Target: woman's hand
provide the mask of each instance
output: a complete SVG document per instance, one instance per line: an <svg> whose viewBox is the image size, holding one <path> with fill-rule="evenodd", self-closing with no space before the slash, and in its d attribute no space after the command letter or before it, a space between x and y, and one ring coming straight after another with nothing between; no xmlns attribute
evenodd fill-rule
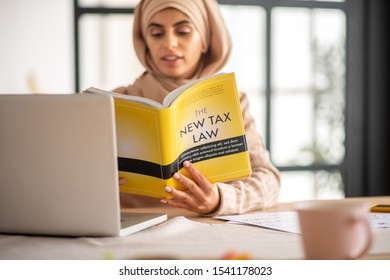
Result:
<svg viewBox="0 0 390 280"><path fill-rule="evenodd" d="M123 178L119 178L118 180L119 184L119 186L124 185L126 182L127 181Z"/></svg>
<svg viewBox="0 0 390 280"><path fill-rule="evenodd" d="M193 180L190 179L181 174L177 173L174 174L173 178L181 183L181 185L186 189L183 191L177 190L168 186L163 189L174 197L171 199L162 199L161 202L172 206L183 208L187 210L201 214L205 214L213 212L218 206L220 202L220 195L217 187L206 179L201 172L194 167L190 162L186 161L183 164L184 168L191 174Z"/></svg>

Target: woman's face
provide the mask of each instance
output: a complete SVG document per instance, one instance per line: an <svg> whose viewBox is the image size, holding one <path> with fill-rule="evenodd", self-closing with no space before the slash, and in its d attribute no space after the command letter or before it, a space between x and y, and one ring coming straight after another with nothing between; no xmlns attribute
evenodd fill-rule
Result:
<svg viewBox="0 0 390 280"><path fill-rule="evenodd" d="M169 78L182 79L190 78L196 71L200 62L203 50L200 34L195 26L185 14L176 9L168 8L157 13L153 16L148 24L145 39L153 62L162 73Z"/></svg>

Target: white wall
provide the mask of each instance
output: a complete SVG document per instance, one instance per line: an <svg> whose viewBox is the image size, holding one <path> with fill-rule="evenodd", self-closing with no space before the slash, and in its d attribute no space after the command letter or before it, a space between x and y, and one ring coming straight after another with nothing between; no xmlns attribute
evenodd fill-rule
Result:
<svg viewBox="0 0 390 280"><path fill-rule="evenodd" d="M66 0L0 0L0 93L25 93L37 91L42 92L65 93L72 92L74 87L73 68L73 22L72 1Z"/></svg>

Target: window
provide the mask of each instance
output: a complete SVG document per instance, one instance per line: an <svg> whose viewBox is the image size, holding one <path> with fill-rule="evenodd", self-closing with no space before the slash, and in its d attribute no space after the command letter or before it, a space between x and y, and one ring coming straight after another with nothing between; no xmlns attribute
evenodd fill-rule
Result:
<svg viewBox="0 0 390 280"><path fill-rule="evenodd" d="M345 157L345 128L344 123L345 97L345 15L343 11L337 9L283 8L272 8L271 14L272 20L271 37L271 61L272 65L271 80L271 140L272 154L274 163L280 167L293 168L298 169L285 174L284 189L281 199L288 199L301 194L306 198L339 198L344 196L344 187L340 169ZM303 171L309 166L311 170ZM300 191L296 190L298 184Z"/></svg>

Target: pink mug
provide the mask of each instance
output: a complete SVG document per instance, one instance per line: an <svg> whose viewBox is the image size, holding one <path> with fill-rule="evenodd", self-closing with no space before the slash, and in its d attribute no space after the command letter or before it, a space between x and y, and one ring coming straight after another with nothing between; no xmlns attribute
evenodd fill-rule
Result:
<svg viewBox="0 0 390 280"><path fill-rule="evenodd" d="M367 253L371 246L373 237L370 223L368 219L369 207L368 203L355 201L335 200L330 201L320 200L305 201L294 203L294 208L297 212L301 231L304 250L307 259L356 259L360 258Z"/></svg>

